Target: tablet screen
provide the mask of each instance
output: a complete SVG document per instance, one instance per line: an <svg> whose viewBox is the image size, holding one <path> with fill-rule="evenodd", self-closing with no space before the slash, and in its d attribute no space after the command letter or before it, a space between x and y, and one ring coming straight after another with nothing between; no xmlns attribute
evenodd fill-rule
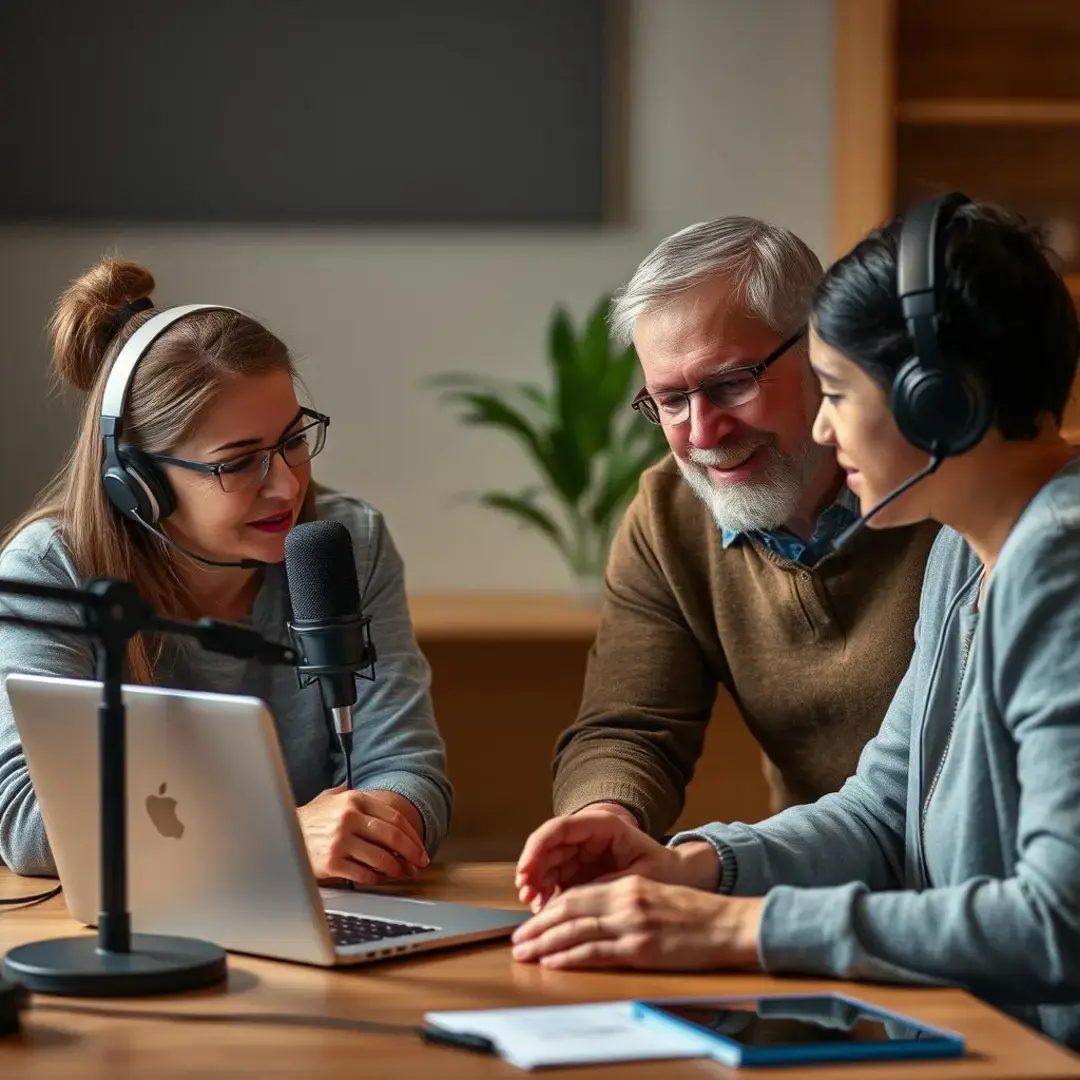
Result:
<svg viewBox="0 0 1080 1080"><path fill-rule="evenodd" d="M827 1043L874 1043L943 1038L942 1033L913 1023L892 1018L872 1007L835 995L778 996L709 1002L649 1002L649 1008L710 1033L722 1036L743 1046L792 1046Z"/></svg>

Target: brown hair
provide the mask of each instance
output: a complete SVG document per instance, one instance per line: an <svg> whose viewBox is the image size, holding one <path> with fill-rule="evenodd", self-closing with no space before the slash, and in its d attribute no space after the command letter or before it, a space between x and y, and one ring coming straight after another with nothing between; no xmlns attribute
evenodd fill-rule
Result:
<svg viewBox="0 0 1080 1080"><path fill-rule="evenodd" d="M108 373L123 344L138 327L154 315L153 310L139 311L114 335L115 320L127 303L151 295L156 285L150 272L136 263L107 258L72 282L59 298L50 325L53 378L87 394L78 433L63 465L32 506L7 532L0 547L28 525L45 517L54 521L83 579L106 577L130 580L161 615L174 618L198 616L162 542L111 507L101 481L104 451L100 428L100 409ZM255 320L232 311L203 310L180 319L159 336L143 356L130 383L124 413L123 443L164 454L188 438L224 384L232 379L285 369L295 376L293 362L284 343ZM128 656L129 680L150 683L163 642L138 636L132 641ZM313 519L313 486L309 486L299 520Z"/></svg>

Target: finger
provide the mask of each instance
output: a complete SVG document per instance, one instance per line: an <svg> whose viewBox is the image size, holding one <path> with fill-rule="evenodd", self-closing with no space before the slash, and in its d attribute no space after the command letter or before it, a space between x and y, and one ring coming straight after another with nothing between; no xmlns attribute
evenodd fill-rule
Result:
<svg viewBox="0 0 1080 1080"><path fill-rule="evenodd" d="M526 840L518 860L516 870L516 876L519 881L526 875L532 872L534 865L542 854L546 857L547 850L557 843L557 839L564 827L565 818L552 818L533 831Z"/></svg>
<svg viewBox="0 0 1080 1080"><path fill-rule="evenodd" d="M543 863L523 872L519 872L516 879L519 886L531 888L533 894L550 896L553 891L570 884L591 880L592 870L612 848L609 838L592 836L581 844L561 845L550 850L543 859Z"/></svg>
<svg viewBox="0 0 1080 1080"><path fill-rule="evenodd" d="M554 850L563 847L575 848L593 837L603 845L603 838L609 838L623 823L612 815L603 813L582 813L575 815L550 819L533 832L526 841L518 861L518 873L527 873L533 870L535 864L540 861L548 862Z"/></svg>
<svg viewBox="0 0 1080 1080"><path fill-rule="evenodd" d="M516 882L520 887L528 886L533 890L528 899L537 894L549 894L554 888L583 883L593 879L596 867L606 859L613 858L616 863L624 860L630 847L629 827L614 815L603 813L592 815L592 822L578 842L556 843L554 838L548 848L536 855L528 867L519 863Z"/></svg>
<svg viewBox="0 0 1080 1080"><path fill-rule="evenodd" d="M555 887L542 893L537 894L530 903L530 908L534 914L539 913L551 900L560 895L565 891L560 886Z"/></svg>
<svg viewBox="0 0 1080 1080"><path fill-rule="evenodd" d="M379 872L387 877L396 879L406 876L405 864L384 848L361 837L354 835L347 840L345 852L348 858Z"/></svg>
<svg viewBox="0 0 1080 1080"><path fill-rule="evenodd" d="M329 862L327 868L332 879L340 879L361 886L368 886L378 884L385 878L376 871L353 860L345 855L336 860Z"/></svg>
<svg viewBox="0 0 1080 1080"><path fill-rule="evenodd" d="M354 833L400 856L418 868L427 865L428 859L423 845L405 817L391 807L376 800L368 800L361 809L354 804L349 816L349 825Z"/></svg>
<svg viewBox="0 0 1080 1080"><path fill-rule="evenodd" d="M368 817L372 817L385 822L397 829L410 840L416 853L421 859L428 857L422 839L410 819L389 803L364 792L352 792L351 804L354 810Z"/></svg>
<svg viewBox="0 0 1080 1080"><path fill-rule="evenodd" d="M364 818L361 828L364 839L396 854L415 868L419 868L427 862L426 853L414 836L410 836L399 828L383 820L374 817Z"/></svg>
<svg viewBox="0 0 1080 1080"><path fill-rule="evenodd" d="M637 967L646 965L638 962L639 952L624 938L612 938L608 937L583 943L572 947L565 951L544 956L538 961L542 967L555 969L588 969Z"/></svg>
<svg viewBox="0 0 1080 1080"><path fill-rule="evenodd" d="M583 886L563 892L546 904L541 912L517 928L512 936L514 944L537 937L550 928L564 921L587 916L602 916L608 913L611 886Z"/></svg>
<svg viewBox="0 0 1080 1080"><path fill-rule="evenodd" d="M537 937L514 945L512 953L514 959L524 962L534 962L545 956L562 953L577 945L610 937L601 918L595 914L562 922L552 927Z"/></svg>
<svg viewBox="0 0 1080 1080"><path fill-rule="evenodd" d="M556 876L559 868L568 861L578 857L579 845L552 842L535 851L527 864L520 859L516 873L517 884L540 884L547 879Z"/></svg>

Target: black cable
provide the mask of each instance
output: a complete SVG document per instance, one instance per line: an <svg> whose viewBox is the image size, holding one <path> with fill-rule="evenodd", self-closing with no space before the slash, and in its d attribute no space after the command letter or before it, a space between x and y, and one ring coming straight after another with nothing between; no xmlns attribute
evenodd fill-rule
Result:
<svg viewBox="0 0 1080 1080"><path fill-rule="evenodd" d="M35 1011L67 1012L112 1019L142 1019L196 1023L221 1023L226 1022L354 1031L358 1033L393 1035L416 1037L433 1045L446 1045L482 1053L496 1053L494 1041L480 1035L453 1032L425 1025L398 1024L339 1017L308 1014L261 1012L219 1013L174 1012L159 1010L130 1010L72 1004L42 1003L34 999L32 1006Z"/></svg>
<svg viewBox="0 0 1080 1080"><path fill-rule="evenodd" d="M48 900L60 894L62 886L58 885L49 891L37 894L31 894L22 897L6 898L0 899L0 905L12 905L25 906L29 907Z"/></svg>

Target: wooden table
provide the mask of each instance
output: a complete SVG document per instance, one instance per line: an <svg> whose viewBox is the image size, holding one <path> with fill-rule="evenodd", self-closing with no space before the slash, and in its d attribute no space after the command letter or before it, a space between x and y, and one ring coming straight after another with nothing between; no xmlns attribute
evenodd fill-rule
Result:
<svg viewBox="0 0 1080 1080"><path fill-rule="evenodd" d="M422 1044L414 1037L288 1026L102 1017L61 1010L101 1008L131 1012L274 1012L408 1024L420 1023L424 1011L614 1000L642 996L685 995L836 988L965 1034L970 1052L966 1060L816 1068L798 1075L841 1075L845 1080L947 1077L1080 1077L1080 1059L962 992L774 979L752 975L673 975L551 972L512 962L505 942L427 954L387 963L333 971L230 955L230 977L226 988L167 998L75 1000L36 996L34 1008L23 1016L23 1036L0 1039L0 1076L30 1079L72 1076L111 1078L247 1075L308 1077L479 1078L527 1076L499 1059ZM515 907L509 864L474 864L433 868L424 880L408 887L413 894ZM80 932L58 898L28 909L0 909L0 952L22 942ZM737 1074L707 1060L671 1061L547 1072L552 1077L632 1078L729 1077ZM0 898L40 892L49 882L22 879L0 869ZM792 1071L753 1070L753 1077L794 1077Z"/></svg>

